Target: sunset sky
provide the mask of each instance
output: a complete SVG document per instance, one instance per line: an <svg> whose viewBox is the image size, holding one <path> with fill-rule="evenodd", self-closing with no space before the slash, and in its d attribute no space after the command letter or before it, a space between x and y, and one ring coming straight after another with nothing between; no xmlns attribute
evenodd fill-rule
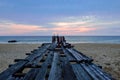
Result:
<svg viewBox="0 0 120 80"><path fill-rule="evenodd" d="M88 35L111 35L120 36L120 0L0 0L0 36L35 36L59 34L60 35L83 35L81 36Z"/></svg>

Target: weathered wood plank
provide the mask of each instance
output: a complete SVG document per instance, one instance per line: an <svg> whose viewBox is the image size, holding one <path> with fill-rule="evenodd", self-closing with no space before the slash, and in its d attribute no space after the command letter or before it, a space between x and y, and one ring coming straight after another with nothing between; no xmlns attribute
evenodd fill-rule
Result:
<svg viewBox="0 0 120 80"><path fill-rule="evenodd" d="M106 73L100 68L95 65L96 64L91 63L91 67L95 70L98 72L96 73L99 73L102 77L103 75L104 79L108 80L112 80L110 79L114 80L111 76Z"/></svg>
<svg viewBox="0 0 120 80"><path fill-rule="evenodd" d="M67 49L71 54L72 55L80 62L84 62L83 61L87 63L89 62L89 63L93 61L94 60L84 55L73 48L67 48Z"/></svg>
<svg viewBox="0 0 120 80"><path fill-rule="evenodd" d="M12 66L6 70L1 73L0 74L0 80L6 80L9 76L14 74L16 72L24 67L24 65L29 61L21 61L17 63Z"/></svg>
<svg viewBox="0 0 120 80"><path fill-rule="evenodd" d="M80 64L83 68L89 75L89 77L90 75L92 79L95 80L99 80L97 75L95 74L94 73L91 69L89 69L87 65L83 63Z"/></svg>
<svg viewBox="0 0 120 80"><path fill-rule="evenodd" d="M32 69L27 73L23 79L24 80L34 80L38 71L39 70L35 68L33 69Z"/></svg>
<svg viewBox="0 0 120 80"><path fill-rule="evenodd" d="M62 49L64 53L65 55L66 53L66 55L70 62L71 61L75 61L76 60L74 56L69 53L71 52L69 52L64 48L62 48Z"/></svg>
<svg viewBox="0 0 120 80"><path fill-rule="evenodd" d="M15 80L15 77L11 76L7 79L5 80Z"/></svg>
<svg viewBox="0 0 120 80"><path fill-rule="evenodd" d="M77 79L70 64L68 59L66 57L62 57L61 59L62 63L62 72L63 80L77 80Z"/></svg>
<svg viewBox="0 0 120 80"><path fill-rule="evenodd" d="M44 57L47 52L47 49L44 53L40 53L42 54L33 61L32 62L33 65L37 65L43 57L43 55Z"/></svg>
<svg viewBox="0 0 120 80"><path fill-rule="evenodd" d="M86 74L88 73L78 64L72 64L72 67L75 74L77 78L77 80L92 80L92 78L88 75L90 74Z"/></svg>
<svg viewBox="0 0 120 80"><path fill-rule="evenodd" d="M69 50L67 47L67 49L71 54L72 55L76 58L76 60L80 61L80 62L84 61L84 58L79 54L74 51L70 48Z"/></svg>
<svg viewBox="0 0 120 80"><path fill-rule="evenodd" d="M25 61L29 61L26 59L15 59L14 62Z"/></svg>
<svg viewBox="0 0 120 80"><path fill-rule="evenodd" d="M72 49L83 57L84 57L84 58L86 62L92 62L93 60L93 59L88 57L82 53L73 48Z"/></svg>
<svg viewBox="0 0 120 80"><path fill-rule="evenodd" d="M92 70L90 71L93 71L95 75L96 75L98 79L103 80L107 80L103 77L105 76L103 76L96 70L89 64L88 63L88 68Z"/></svg>
<svg viewBox="0 0 120 80"><path fill-rule="evenodd" d="M27 57L29 61L29 57L31 61L32 60L38 56L41 55L39 54L45 52L50 45L45 45L35 51L33 54Z"/></svg>
<svg viewBox="0 0 120 80"><path fill-rule="evenodd" d="M50 71L50 74L49 75L48 80L61 80L62 76L62 72L59 60L59 53L56 53L55 51L54 56L52 64L52 67Z"/></svg>
<svg viewBox="0 0 120 80"><path fill-rule="evenodd" d="M42 56L47 50L48 47L50 47L50 45L45 45L40 48L42 49L39 49L34 53L26 58L27 59L30 61L25 65L36 64L41 60Z"/></svg>
<svg viewBox="0 0 120 80"><path fill-rule="evenodd" d="M26 53L26 55L31 55L31 53Z"/></svg>
<svg viewBox="0 0 120 80"><path fill-rule="evenodd" d="M47 72L48 66L51 65L53 56L53 51L51 51L48 55L48 56L45 61L42 65L42 67L40 68L36 77L35 80L45 80Z"/></svg>

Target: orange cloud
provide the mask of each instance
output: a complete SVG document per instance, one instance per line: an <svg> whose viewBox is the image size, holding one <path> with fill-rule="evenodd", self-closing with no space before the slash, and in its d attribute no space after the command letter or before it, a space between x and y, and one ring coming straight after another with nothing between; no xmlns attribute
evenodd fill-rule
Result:
<svg viewBox="0 0 120 80"><path fill-rule="evenodd" d="M98 28L86 27L67 27L64 26L60 27L56 27L52 29L54 32L52 32L58 34L56 33L61 34L64 35L62 34L67 35L73 35L77 34L84 33L96 30Z"/></svg>
<svg viewBox="0 0 120 80"><path fill-rule="evenodd" d="M92 31L98 29L96 28L92 28L86 27L82 27L77 29L79 33L80 32L87 32Z"/></svg>
<svg viewBox="0 0 120 80"><path fill-rule="evenodd" d="M59 26L69 26L80 25L88 23L88 21L83 21L79 22L81 21L78 21L74 22L63 22L51 23L51 24Z"/></svg>
<svg viewBox="0 0 120 80"><path fill-rule="evenodd" d="M80 32L86 32L94 30L96 30L96 28L88 27L66 27L62 26L64 27L56 27L51 29L51 30L58 31L67 31Z"/></svg>
<svg viewBox="0 0 120 80"><path fill-rule="evenodd" d="M41 31L46 30L46 29L40 26L30 25L17 24L12 24L11 26L11 30L15 30L21 33L22 32L30 32L34 31L41 30Z"/></svg>
<svg viewBox="0 0 120 80"><path fill-rule="evenodd" d="M60 22L50 23L54 26L55 26L53 29L55 34L56 33L67 35L78 35L79 34L88 32L96 30L98 28L93 27L89 27L87 26L91 23L91 19L89 22L89 20L87 21L70 21L66 22L68 21L64 22Z"/></svg>
<svg viewBox="0 0 120 80"><path fill-rule="evenodd" d="M52 24L54 26L56 26L51 30L54 30L54 33L64 34L69 35L76 35L86 33L99 29L100 28L98 28L94 26L93 27L88 25L93 24L93 21L96 19L92 18L91 19L87 18L82 20L83 19L77 18L76 17L72 20L71 20L59 22L49 23Z"/></svg>
<svg viewBox="0 0 120 80"><path fill-rule="evenodd" d="M47 29L42 27L42 26L28 25L23 24L9 23L0 23L0 29L1 27L0 31L0 35L17 35L21 34L19 35L24 34L36 31L44 31Z"/></svg>

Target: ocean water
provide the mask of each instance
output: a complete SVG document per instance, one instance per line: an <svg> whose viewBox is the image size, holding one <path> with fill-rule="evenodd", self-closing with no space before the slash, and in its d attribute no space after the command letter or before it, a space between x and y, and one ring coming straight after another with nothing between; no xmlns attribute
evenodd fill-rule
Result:
<svg viewBox="0 0 120 80"><path fill-rule="evenodd" d="M120 44L120 36L65 36L67 42L72 43L113 43ZM31 43L29 44L34 43L47 43L51 42L51 36L0 36L0 43L8 43L9 40L15 40L19 41L15 44L28 43L28 44Z"/></svg>

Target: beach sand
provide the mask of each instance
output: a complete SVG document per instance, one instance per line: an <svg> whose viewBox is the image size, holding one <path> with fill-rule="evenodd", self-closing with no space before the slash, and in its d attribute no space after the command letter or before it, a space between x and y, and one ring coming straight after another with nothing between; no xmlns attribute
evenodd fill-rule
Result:
<svg viewBox="0 0 120 80"><path fill-rule="evenodd" d="M78 44L72 44L76 47L75 48L89 57L92 57L94 59L94 63L101 65L105 71L111 74L114 78L119 79L120 79L120 44L100 44L84 43L80 43ZM0 72L4 71L8 66L9 64L13 64L14 59L22 59L20 58L24 59L26 57L25 53L29 53L30 52L34 49L36 49L41 45L39 44L0 44Z"/></svg>

